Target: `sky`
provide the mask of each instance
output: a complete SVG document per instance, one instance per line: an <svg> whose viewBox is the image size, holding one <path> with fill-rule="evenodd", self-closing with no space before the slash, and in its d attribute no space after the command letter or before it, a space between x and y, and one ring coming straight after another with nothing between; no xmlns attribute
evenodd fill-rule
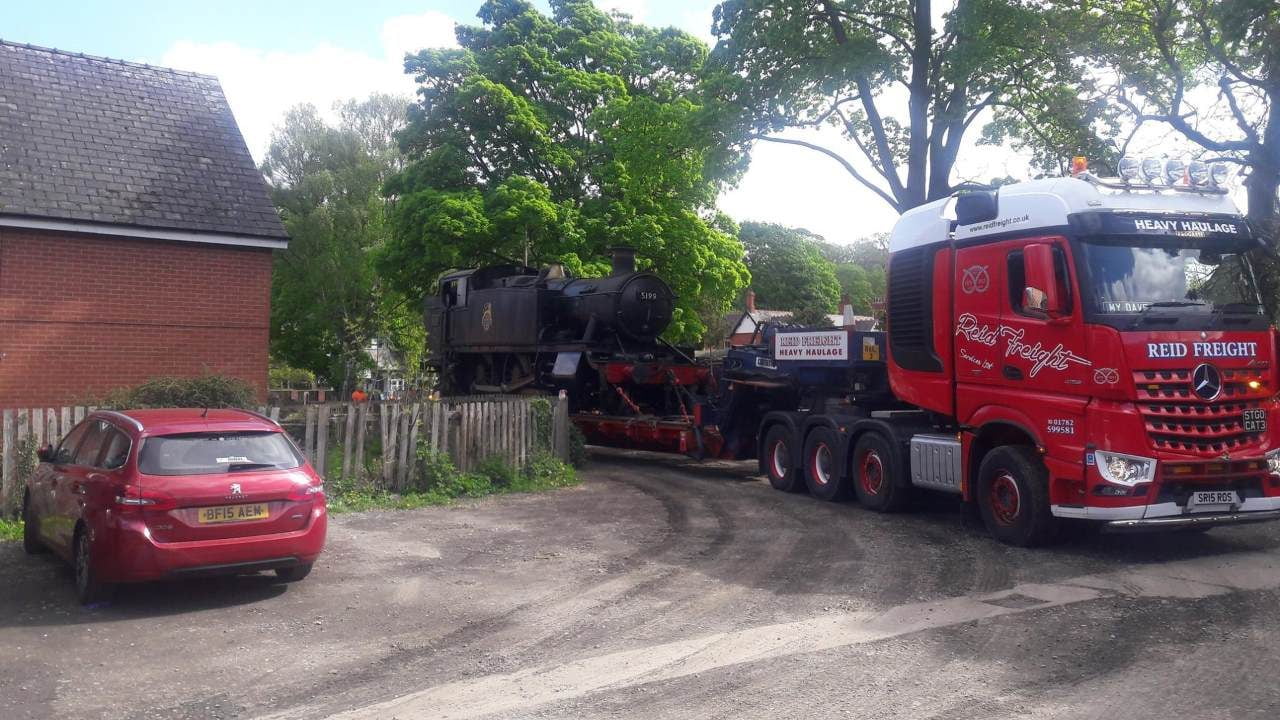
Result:
<svg viewBox="0 0 1280 720"><path fill-rule="evenodd" d="M207 73L219 77L252 155L261 160L274 126L291 105L308 101L325 111L338 101L364 97L377 90L412 95L415 85L403 72L402 59L407 51L454 44L453 27L457 22L474 23L480 0L315 0L304 2L227 0L199 3L164 0L47 0L36 2L0 1L0 39ZM758 143L752 154L750 169L736 187L725 189L719 207L737 220L759 220L806 228L836 243L847 243L890 228L898 215L828 158L800 147ZM598 5L626 12L645 24L679 27L709 42L713 0L597 0ZM1027 161L1011 151L969 148L957 169L963 177L985 180L997 176L1028 177ZM857 155L834 129L785 133L839 150L848 158Z"/></svg>

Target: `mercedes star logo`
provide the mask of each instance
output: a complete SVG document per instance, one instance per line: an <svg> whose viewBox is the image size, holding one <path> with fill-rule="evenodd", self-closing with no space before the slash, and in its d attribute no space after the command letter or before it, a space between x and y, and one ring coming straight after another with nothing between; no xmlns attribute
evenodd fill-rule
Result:
<svg viewBox="0 0 1280 720"><path fill-rule="evenodd" d="M1192 378L1192 388L1196 395L1207 401L1211 401L1217 398L1222 389L1222 379L1218 370L1210 364L1204 363L1195 368Z"/></svg>

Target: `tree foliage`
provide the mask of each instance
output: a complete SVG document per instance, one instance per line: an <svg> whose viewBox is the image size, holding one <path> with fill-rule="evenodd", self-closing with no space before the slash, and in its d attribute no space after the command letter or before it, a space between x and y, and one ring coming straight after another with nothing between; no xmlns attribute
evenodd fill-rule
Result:
<svg viewBox="0 0 1280 720"><path fill-rule="evenodd" d="M576 274L607 273L606 248L622 244L636 249L641 266L650 266L670 283L680 298L668 338L690 342L702 336L707 309L722 313L748 279L739 242L719 226L714 206L721 181L732 176L741 158L727 151L720 131L696 93L708 50L699 40L674 29L653 29L601 11L587 0L552 0L550 17L523 0L487 0L477 13L482 25L457 27L458 49L425 50L406 59L406 69L421 83L407 129L399 137L410 164L385 186L395 201L392 239L380 256L380 268L401 292L421 298L444 270L495 262L563 263Z"/></svg>
<svg viewBox="0 0 1280 720"><path fill-rule="evenodd" d="M308 370L337 387L350 387L359 370L373 366L367 350L372 339L381 337L399 350L410 372L415 369L423 348L423 329L415 307L383 283L373 267L372 254L387 241L390 231L381 187L400 163L390 136L402 121L409 101L376 95L366 101L339 105L340 122L335 126L326 122L313 105L301 105L291 109L273 135L262 169L272 185L272 196L291 238L289 249L277 255L273 274L271 351L276 360Z"/></svg>
<svg viewBox="0 0 1280 720"><path fill-rule="evenodd" d="M822 239L807 230L760 222L743 222L739 235L746 252L746 261L752 277L752 289L755 293L757 307L792 311L811 319L813 315L825 315L837 312L841 291L834 264L823 255L820 244Z"/></svg>
<svg viewBox="0 0 1280 720"><path fill-rule="evenodd" d="M1280 210L1277 189L1280 185L1280 4L1269 0L1079 0L1074 3L1094 22L1096 41L1088 57L1098 70L1114 78L1104 95L1126 113L1136 127L1150 122L1169 127L1207 152L1209 156L1235 163L1246 168L1250 218L1262 222L1272 221Z"/></svg>
<svg viewBox="0 0 1280 720"><path fill-rule="evenodd" d="M1041 164L1086 150L1096 157L1107 149L1095 136L1099 108L1079 102L1082 90L1091 84L1075 60L1074 14L1061 11L1055 4L1023 0L956 0L939 29L933 26L933 4L928 0L725 0L715 9L716 63L727 72L716 80L714 92L737 116L745 139L788 143L819 151L837 161L854 178L900 212L952 193L953 171L965 137L976 121L994 119L986 139L993 142L1012 138L1039 152ZM858 148L853 158L806 141L771 135L785 128L834 126Z"/></svg>
<svg viewBox="0 0 1280 720"><path fill-rule="evenodd" d="M1073 0L1069 4L1091 22L1092 45L1085 55L1097 76L1112 78L1112 83L1099 89L1103 97L1125 115L1132 139L1147 124L1171 130L1201 149L1203 158L1232 163L1242 168L1247 192L1247 213L1254 225L1276 242L1280 237L1280 6L1272 0ZM1259 252L1253 257L1256 275L1270 316L1280 320L1280 264L1270 255Z"/></svg>

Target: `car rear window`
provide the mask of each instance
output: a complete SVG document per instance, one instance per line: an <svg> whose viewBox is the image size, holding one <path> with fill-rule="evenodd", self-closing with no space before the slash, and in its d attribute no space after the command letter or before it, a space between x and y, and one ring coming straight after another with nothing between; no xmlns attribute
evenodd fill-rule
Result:
<svg viewBox="0 0 1280 720"><path fill-rule="evenodd" d="M253 470L292 469L303 465L303 460L291 442L283 433L272 431L256 432L194 433L147 437L143 443L139 457L139 471L145 474L167 476L230 473Z"/></svg>

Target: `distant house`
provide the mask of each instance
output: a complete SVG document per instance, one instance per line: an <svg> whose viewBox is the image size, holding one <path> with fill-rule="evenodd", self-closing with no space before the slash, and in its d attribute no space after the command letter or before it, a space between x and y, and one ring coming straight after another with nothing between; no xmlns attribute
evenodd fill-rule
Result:
<svg viewBox="0 0 1280 720"><path fill-rule="evenodd" d="M786 321L793 313L789 310L775 310L759 309L755 307L755 292L747 290L744 309L740 313L732 314L726 317L728 330L727 344L735 347L750 344L754 341L758 341L757 332L764 323ZM846 299L842 299L843 313L827 315L832 327L837 328L846 327L851 329L866 330L876 329L876 321L874 317L854 314Z"/></svg>
<svg viewBox="0 0 1280 720"><path fill-rule="evenodd" d="M210 76L0 41L0 407L55 406L161 375L229 374L249 382L266 397L272 251L287 247L287 237L216 78Z"/></svg>

